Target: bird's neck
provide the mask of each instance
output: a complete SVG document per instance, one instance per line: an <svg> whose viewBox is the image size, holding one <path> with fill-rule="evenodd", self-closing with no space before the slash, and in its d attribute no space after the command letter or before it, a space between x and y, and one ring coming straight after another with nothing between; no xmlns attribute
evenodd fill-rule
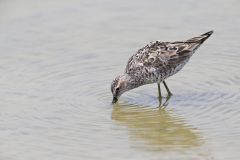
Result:
<svg viewBox="0 0 240 160"><path fill-rule="evenodd" d="M144 79L143 79L140 77L133 76L126 74L125 74L127 79L128 87L129 90L136 88L145 84Z"/></svg>

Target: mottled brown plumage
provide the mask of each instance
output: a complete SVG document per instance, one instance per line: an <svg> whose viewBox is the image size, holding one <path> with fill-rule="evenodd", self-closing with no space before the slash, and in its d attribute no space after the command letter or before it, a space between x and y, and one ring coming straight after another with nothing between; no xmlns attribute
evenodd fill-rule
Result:
<svg viewBox="0 0 240 160"><path fill-rule="evenodd" d="M111 89L114 98L113 102L117 101L117 98L123 93L129 90L140 86L146 84L153 83L157 83L159 84L167 78L181 70L196 50L214 31L210 31L200 36L192 38L186 41L166 42L157 41L151 42L144 47L138 50L128 61L124 74L117 76L112 83Z"/></svg>

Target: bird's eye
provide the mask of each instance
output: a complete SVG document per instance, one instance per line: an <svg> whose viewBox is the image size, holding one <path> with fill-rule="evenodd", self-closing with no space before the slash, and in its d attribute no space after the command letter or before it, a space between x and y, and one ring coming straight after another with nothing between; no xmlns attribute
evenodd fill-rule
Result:
<svg viewBox="0 0 240 160"><path fill-rule="evenodd" d="M119 92L119 88L120 87L116 88L116 92Z"/></svg>

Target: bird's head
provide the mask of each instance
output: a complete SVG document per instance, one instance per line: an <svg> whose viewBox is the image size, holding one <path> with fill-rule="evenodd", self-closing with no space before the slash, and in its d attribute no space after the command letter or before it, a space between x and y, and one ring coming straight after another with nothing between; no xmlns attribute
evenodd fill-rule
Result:
<svg viewBox="0 0 240 160"><path fill-rule="evenodd" d="M113 95L113 100L112 102L113 104L117 102L119 97L125 92L131 89L130 86L129 82L130 76L129 76L126 74L123 74L119 75L115 78L111 84L111 91Z"/></svg>

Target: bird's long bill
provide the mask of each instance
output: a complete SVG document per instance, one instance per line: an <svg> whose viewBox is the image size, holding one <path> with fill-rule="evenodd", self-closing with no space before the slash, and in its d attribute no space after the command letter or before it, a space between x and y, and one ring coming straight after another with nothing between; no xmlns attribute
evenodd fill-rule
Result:
<svg viewBox="0 0 240 160"><path fill-rule="evenodd" d="M113 97L112 104L116 103L118 100L116 97Z"/></svg>

